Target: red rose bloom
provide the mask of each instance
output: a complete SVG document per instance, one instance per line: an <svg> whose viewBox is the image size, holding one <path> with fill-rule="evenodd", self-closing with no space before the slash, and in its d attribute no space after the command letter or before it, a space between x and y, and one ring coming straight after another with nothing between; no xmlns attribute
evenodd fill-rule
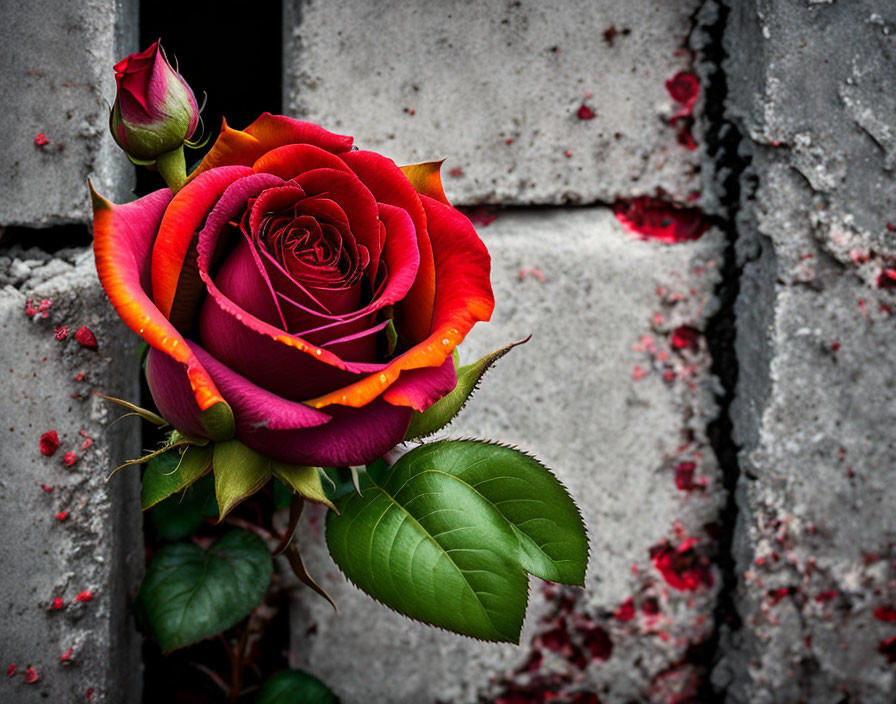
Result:
<svg viewBox="0 0 896 704"><path fill-rule="evenodd" d="M352 150L352 140L306 122L265 114L243 132L225 127L213 148L177 194L164 188L127 205L114 205L94 193L95 254L101 283L122 319L151 345L145 373L159 412L182 433L222 440L234 436L264 456L292 464L340 466L371 462L403 439L414 409L421 412L456 386L456 375L451 353L477 321L489 319L494 303L489 278L490 256L468 220L446 202L436 163L399 168L391 160L371 152Z"/></svg>

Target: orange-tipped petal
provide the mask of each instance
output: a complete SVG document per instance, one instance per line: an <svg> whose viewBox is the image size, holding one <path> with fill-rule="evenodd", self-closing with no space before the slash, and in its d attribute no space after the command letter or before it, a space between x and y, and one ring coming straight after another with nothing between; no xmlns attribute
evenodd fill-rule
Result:
<svg viewBox="0 0 896 704"><path fill-rule="evenodd" d="M264 113L243 131L232 129L224 122L219 136L212 148L199 164L191 176L193 178L206 171L220 166L231 165L251 166L256 160L275 148L289 144L309 144L333 153L340 153L351 149L353 140L351 137L334 134L315 124L282 116Z"/></svg>
<svg viewBox="0 0 896 704"><path fill-rule="evenodd" d="M154 348L168 355L186 366L191 388L203 417L203 425L209 420L210 434L219 435L226 430L229 408L211 379L181 336L147 295L149 276L148 264L154 237L171 198L169 189L161 189L137 201L124 205L115 205L96 193L91 186L94 214L94 251L99 279L113 306L123 321ZM232 429L232 415L229 422Z"/></svg>
<svg viewBox="0 0 896 704"><path fill-rule="evenodd" d="M151 270L153 298L159 310L177 327L185 327L201 295L201 284L195 268L195 238L199 228L213 206L224 191L237 179L253 174L251 168L243 166L228 166L206 173L191 181L179 191L168 206L162 219L152 251L152 266ZM193 300L179 302L178 315L172 315L176 294L180 297L190 294ZM193 281L181 281L182 274Z"/></svg>
<svg viewBox="0 0 896 704"><path fill-rule="evenodd" d="M444 192L440 174L440 170L443 160L400 166L401 170L419 194L427 196L450 206L450 204Z"/></svg>

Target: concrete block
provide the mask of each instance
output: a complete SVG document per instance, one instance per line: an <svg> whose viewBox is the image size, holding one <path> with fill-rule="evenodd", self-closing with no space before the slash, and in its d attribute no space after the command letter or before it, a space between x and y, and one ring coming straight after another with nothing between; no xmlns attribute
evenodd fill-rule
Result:
<svg viewBox="0 0 896 704"><path fill-rule="evenodd" d="M655 194L659 188L680 202L699 189L699 152L680 146L676 137L682 123L669 124L682 106L671 98L665 84L679 72L692 70L692 55L686 47L698 1L641 3L579 0L463 2L459 0L415 2L356 0L336 3L311 0L291 0L285 4L284 107L289 113L355 136L360 147L390 155L398 164L445 158L446 191L455 203L609 203L620 197Z"/></svg>
<svg viewBox="0 0 896 704"><path fill-rule="evenodd" d="M0 45L0 92L3 96L3 109L0 113L0 131L5 137L0 165L0 226L18 225L32 227L89 222L90 214L86 182L92 177L98 190L118 202L125 201L133 180L133 168L108 133L108 115L115 93L113 63L137 49L137 0L102 0L86 3L62 3L52 0L21 3L4 0L0 4L4 38ZM49 142L41 146L35 143L36 135L43 134Z"/></svg>
<svg viewBox="0 0 896 704"><path fill-rule="evenodd" d="M752 165L744 178L738 249L744 268L737 308L740 381L732 411L737 441L741 446L735 554L739 581L735 601L741 623L726 636L727 655L713 677L730 702L891 702L896 654L893 568L896 500L893 432L896 404L889 392L895 375L887 352L896 341L891 315L896 302L887 273L896 262L896 237L891 229L896 211L892 152L896 14L890 3L862 1L851 3L732 3L727 33L729 98L728 115L739 124Z"/></svg>
<svg viewBox="0 0 896 704"><path fill-rule="evenodd" d="M346 582L326 554L319 517L299 531L312 571L336 597L340 614L307 590L296 591L292 618L293 662L329 682L345 702L387 701L401 703L508 701L514 692L528 691L536 702L548 692L596 692L602 702L668 701L699 685L702 664L695 654L711 633L718 576L711 561L718 509L724 494L705 428L716 412L705 340L700 333L714 308L722 234L712 229L697 241L667 246L633 239L605 207L563 211L506 211L480 231L491 252L497 305L492 322L477 327L459 349L464 364L532 332L532 340L500 361L445 436L493 438L528 450L552 468L577 500L590 531L591 555L586 590L562 589L531 580L530 610L520 647L487 645L413 623L369 599Z"/></svg>
<svg viewBox="0 0 896 704"><path fill-rule="evenodd" d="M4 616L0 628L0 661L4 671L14 665L16 673L0 680L0 701L26 704L39 701L108 703L139 702L142 685L141 640L134 627L128 606L144 568L138 472L124 470L106 483L114 466L139 454L139 429L132 418L112 425L119 413L92 392L99 391L121 398L138 398L138 362L135 338L117 319L98 284L90 250L63 250L56 259L38 251L7 250L0 253L0 357L3 361L0 388L0 468L0 523L3 539L0 543L0 597ZM41 436L54 429L60 444L52 455L41 454ZM83 325L95 333L96 351L80 344L74 334ZM28 299L38 312L26 315ZM31 667L38 680L29 683ZM67 326L69 334L62 338L61 326Z"/></svg>

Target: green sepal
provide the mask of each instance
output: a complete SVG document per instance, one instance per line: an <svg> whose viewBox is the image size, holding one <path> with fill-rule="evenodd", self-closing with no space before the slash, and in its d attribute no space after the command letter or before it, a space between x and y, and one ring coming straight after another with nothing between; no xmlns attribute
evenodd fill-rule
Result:
<svg viewBox="0 0 896 704"><path fill-rule="evenodd" d="M320 468L308 466L289 465L272 460L272 471L275 477L279 479L301 497L312 502L323 504L336 511L335 506L327 496L321 481Z"/></svg>
<svg viewBox="0 0 896 704"><path fill-rule="evenodd" d="M159 549L150 563L137 598L138 612L150 635L166 653L215 635L233 626L250 613L262 600L272 575L272 562L270 553L262 540L249 532L237 530L226 534L206 551L190 541L166 545Z"/></svg>
<svg viewBox="0 0 896 704"><path fill-rule="evenodd" d="M223 520L228 513L239 503L262 488L271 479L271 460L249 448L238 440L231 440L214 444L213 466L215 481L215 493L219 508L219 520Z"/></svg>
<svg viewBox="0 0 896 704"><path fill-rule="evenodd" d="M200 417L201 423L209 438L216 442L229 440L234 437L235 431L235 422L232 410L226 402L220 401L202 412Z"/></svg>
<svg viewBox="0 0 896 704"><path fill-rule="evenodd" d="M261 687L256 700L256 704L337 704L338 700L331 690L320 680L303 671L297 670L282 670L273 676Z"/></svg>
<svg viewBox="0 0 896 704"><path fill-rule="evenodd" d="M182 453L175 450L165 452L150 459L142 480L141 502L144 511L175 493L191 485L211 469L213 449L211 445L187 444Z"/></svg>
<svg viewBox="0 0 896 704"><path fill-rule="evenodd" d="M423 412L414 412L404 439L413 440L427 437L447 426L462 409L477 388L480 381L493 364L515 347L529 341L530 337L510 344L490 354L471 364L457 369L457 384L454 389ZM455 365L457 368L457 359L455 355Z"/></svg>

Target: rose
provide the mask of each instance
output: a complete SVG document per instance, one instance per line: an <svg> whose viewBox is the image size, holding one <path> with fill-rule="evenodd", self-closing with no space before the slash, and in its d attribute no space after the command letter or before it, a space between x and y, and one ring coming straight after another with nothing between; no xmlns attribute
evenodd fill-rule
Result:
<svg viewBox="0 0 896 704"><path fill-rule="evenodd" d="M115 65L117 93L110 117L110 129L119 146L133 159L152 162L158 157L178 148L193 135L199 121L199 109L192 90L183 78L169 64L158 41L142 52L131 55Z"/></svg>
<svg viewBox="0 0 896 704"><path fill-rule="evenodd" d="M122 319L151 346L146 365L147 382L161 415L182 433L219 440L235 437L264 456L292 464L340 466L371 462L403 439L413 411L423 411L457 385L452 352L476 322L489 319L493 308L489 254L468 220L448 203L441 186L437 162L399 169L391 160L372 152L352 150L352 140L306 122L265 114L243 132L224 127L215 145L177 194L163 188L127 205L114 205L94 193L95 254L101 283Z"/></svg>

